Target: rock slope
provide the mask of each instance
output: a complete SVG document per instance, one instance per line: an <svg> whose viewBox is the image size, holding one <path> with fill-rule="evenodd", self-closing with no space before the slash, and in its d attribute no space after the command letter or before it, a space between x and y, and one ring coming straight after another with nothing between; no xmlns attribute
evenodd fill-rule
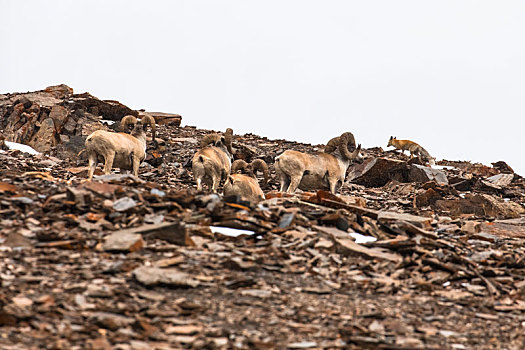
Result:
<svg viewBox="0 0 525 350"><path fill-rule="evenodd" d="M336 196L323 191L287 195L277 192L278 184L273 177L265 191L268 199L259 203L196 192L189 164L202 136L211 132L172 124L159 125L158 143L152 144L138 178L116 173L85 183L86 161L76 155L88 130L105 126L100 120L116 120L132 111L117 102L102 101L87 94L75 95L64 85L33 93L0 95L0 125L6 140L27 143L47 154L33 155L14 150L0 151L0 348L5 349L233 349L522 349L524 344L525 247L524 180L502 161L489 166L444 160L438 170L424 167L397 153L376 148L365 150L365 161L350 168L347 182ZM233 136L237 159L265 158L274 177L273 158L288 148L314 153L323 146L268 139L248 134ZM80 103L82 99L101 101L92 105ZM76 123L66 127L72 118Z"/></svg>

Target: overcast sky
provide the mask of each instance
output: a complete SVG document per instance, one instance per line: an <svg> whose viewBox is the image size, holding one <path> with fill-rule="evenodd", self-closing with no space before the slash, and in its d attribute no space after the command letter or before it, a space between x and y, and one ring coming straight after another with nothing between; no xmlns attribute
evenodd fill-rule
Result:
<svg viewBox="0 0 525 350"><path fill-rule="evenodd" d="M249 132L264 136L321 144L345 131L351 131L364 147L385 146L390 135L418 142L439 159L480 161L484 164L504 159L520 174L525 175L524 141L525 93L525 1L422 1L305 1L250 1L246 0L230 1L36 1L0 0L0 93L38 90L50 85L65 83L79 93L87 91L100 98L118 100L132 108L177 113L183 115L183 124L219 131L231 126L238 135Z"/></svg>

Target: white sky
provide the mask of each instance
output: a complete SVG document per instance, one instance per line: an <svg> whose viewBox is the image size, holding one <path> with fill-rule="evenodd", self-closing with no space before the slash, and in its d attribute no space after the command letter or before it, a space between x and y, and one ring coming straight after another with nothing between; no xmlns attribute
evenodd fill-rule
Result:
<svg viewBox="0 0 525 350"><path fill-rule="evenodd" d="M54 84L66 83L78 93L87 91L100 98L118 100L132 108L177 113L183 115L183 123L201 128L221 130L232 127L237 134L250 132L264 136L322 144L345 131L351 131L364 147L386 146L390 134L418 142L439 159L480 161L484 164L505 159L518 173L525 174L524 144L525 88L525 1L423 1L329 1L268 1L197 1L36 1L0 0L0 93L38 90Z"/></svg>

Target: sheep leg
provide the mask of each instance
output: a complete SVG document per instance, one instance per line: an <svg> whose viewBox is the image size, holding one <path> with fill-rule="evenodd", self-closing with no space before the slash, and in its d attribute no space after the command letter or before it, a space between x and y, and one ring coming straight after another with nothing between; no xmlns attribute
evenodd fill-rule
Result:
<svg viewBox="0 0 525 350"><path fill-rule="evenodd" d="M108 152L108 153L105 157L104 174L110 174L115 156L115 152Z"/></svg>
<svg viewBox="0 0 525 350"><path fill-rule="evenodd" d="M302 178L301 176L299 176L291 178L289 187L288 188L287 193L294 193L298 187Z"/></svg>
<svg viewBox="0 0 525 350"><path fill-rule="evenodd" d="M90 153L88 156L88 180L91 181L93 177L95 169L96 169L97 161L97 155L94 153Z"/></svg>
<svg viewBox="0 0 525 350"><path fill-rule="evenodd" d="M289 187L290 183L289 177L285 174L281 172L279 175L280 187L280 192L284 192L287 191L288 187Z"/></svg>
<svg viewBox="0 0 525 350"><path fill-rule="evenodd" d="M138 177L138 173L140 164L140 159L136 156L134 156L133 159L133 175L137 177Z"/></svg>
<svg viewBox="0 0 525 350"><path fill-rule="evenodd" d="M217 189L219 185L220 181L220 177L216 175L213 175L212 178L212 192L215 193L217 192Z"/></svg>
<svg viewBox="0 0 525 350"><path fill-rule="evenodd" d="M330 191L332 194L336 194L336 186L338 182L338 180L336 179L329 179L329 183Z"/></svg>
<svg viewBox="0 0 525 350"><path fill-rule="evenodd" d="M287 177L283 177L280 182L281 182L280 187L280 192L284 192L287 191L290 185L290 182L288 178Z"/></svg>
<svg viewBox="0 0 525 350"><path fill-rule="evenodd" d="M196 179L197 187L197 191L202 191L202 179L201 177L197 177Z"/></svg>

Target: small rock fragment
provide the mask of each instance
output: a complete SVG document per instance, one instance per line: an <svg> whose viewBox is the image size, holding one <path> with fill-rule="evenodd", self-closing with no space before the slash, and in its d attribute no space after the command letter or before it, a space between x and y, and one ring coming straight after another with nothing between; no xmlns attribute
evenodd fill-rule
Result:
<svg viewBox="0 0 525 350"><path fill-rule="evenodd" d="M144 246L144 242L141 235L137 234L122 232L115 232L107 237L105 242L103 245L103 249L106 251L114 251L133 252L142 249Z"/></svg>
<svg viewBox="0 0 525 350"><path fill-rule="evenodd" d="M134 270L133 273L134 277L141 283L148 286L163 284L176 287L189 287L193 288L199 286L200 282L194 279L188 274L179 271L174 269L165 269L154 267L143 266Z"/></svg>

